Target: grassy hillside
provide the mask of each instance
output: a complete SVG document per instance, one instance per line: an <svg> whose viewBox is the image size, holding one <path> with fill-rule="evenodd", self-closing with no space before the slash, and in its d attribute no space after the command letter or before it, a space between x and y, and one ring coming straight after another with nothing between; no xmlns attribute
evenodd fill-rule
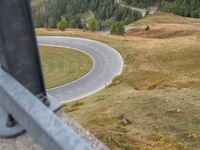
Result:
<svg viewBox="0 0 200 150"><path fill-rule="evenodd" d="M45 81L47 88L49 88L65 84L70 82L81 77L87 73L89 72L92 67L92 61L90 57L80 52L74 50L63 48L41 46L40 49L41 58Z"/></svg>
<svg viewBox="0 0 200 150"><path fill-rule="evenodd" d="M132 30L129 30L129 32L125 34L131 36L137 36L147 38L159 38L157 39L171 38L187 36L200 36L200 23L199 19L188 18L177 16L172 14L164 13L158 13L156 14L147 16L145 19L140 20L134 23L133 28ZM148 25L150 26L150 30L149 31L145 31L145 29L147 26Z"/></svg>
<svg viewBox="0 0 200 150"><path fill-rule="evenodd" d="M56 30L47 31L46 29L37 29L37 35L58 35L91 38L105 43L113 47L121 53L125 61L125 66L122 74L114 79L112 84L100 92L82 100L82 101L69 104L62 109L67 112L107 145L112 149L129 150L167 150L165 149L174 150L196 150L200 149L200 93L200 65L199 61L200 53L200 41L199 30L196 30L197 34L172 36L168 37L165 32L162 32L164 25L175 24L172 28L167 28L166 30L170 29L170 32L176 32L176 26L184 26L183 31L186 31L192 27L196 29L200 21L186 18L181 18L180 22L171 15L165 14L160 14L147 17L137 23L137 28L142 28L148 25L153 28L151 25L161 28L161 31L165 37L161 39L154 34L148 36L148 32L143 35L128 34L124 36L107 36L79 30L66 30L64 33ZM166 17L168 17L168 23L164 21Z"/></svg>

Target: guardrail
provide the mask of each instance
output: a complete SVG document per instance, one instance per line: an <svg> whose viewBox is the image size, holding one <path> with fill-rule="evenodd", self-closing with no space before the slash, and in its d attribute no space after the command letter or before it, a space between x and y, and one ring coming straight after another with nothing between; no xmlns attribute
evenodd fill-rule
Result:
<svg viewBox="0 0 200 150"><path fill-rule="evenodd" d="M92 148L78 135L69 127L68 127L47 107L40 101L29 91L2 69L0 69L0 93L1 97L0 102L1 107L13 116L20 125L23 128L46 150L92 150Z"/></svg>

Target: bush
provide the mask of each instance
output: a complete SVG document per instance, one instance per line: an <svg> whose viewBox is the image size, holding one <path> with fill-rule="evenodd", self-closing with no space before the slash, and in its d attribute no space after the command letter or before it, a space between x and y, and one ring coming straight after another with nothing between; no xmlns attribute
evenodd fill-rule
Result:
<svg viewBox="0 0 200 150"><path fill-rule="evenodd" d="M145 29L145 31L149 31L150 30L150 26L148 25Z"/></svg>
<svg viewBox="0 0 200 150"><path fill-rule="evenodd" d="M121 84L122 80L122 75L118 75L120 76L117 76L113 79L111 85L110 83L109 87L116 86L120 84Z"/></svg>

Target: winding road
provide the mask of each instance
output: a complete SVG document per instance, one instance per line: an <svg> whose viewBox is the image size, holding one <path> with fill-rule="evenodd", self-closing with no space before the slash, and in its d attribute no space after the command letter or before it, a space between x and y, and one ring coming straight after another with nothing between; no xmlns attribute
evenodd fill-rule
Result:
<svg viewBox="0 0 200 150"><path fill-rule="evenodd" d="M93 62L93 68L84 76L72 82L55 88L49 89L47 91L48 93L57 99L63 104L69 102L77 100L85 97L95 93L96 92L104 88L111 83L113 78L121 73L123 69L123 60L121 56L117 51L110 47L104 44L97 41L87 39L79 38L68 37L50 36L40 36L39 38L38 36L38 41L39 45L42 45L58 47L69 48L80 51L88 55L92 58Z"/></svg>

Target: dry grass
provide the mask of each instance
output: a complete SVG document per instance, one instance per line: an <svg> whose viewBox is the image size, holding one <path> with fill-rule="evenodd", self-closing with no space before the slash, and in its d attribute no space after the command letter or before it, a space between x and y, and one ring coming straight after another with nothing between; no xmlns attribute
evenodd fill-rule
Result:
<svg viewBox="0 0 200 150"><path fill-rule="evenodd" d="M191 24L198 23L200 22L199 19L190 18L178 16L173 14L167 13L156 13L158 14L149 15L145 17L146 18L140 20L135 23L137 25L152 24L159 24L157 23L163 24L167 24L165 23L172 24Z"/></svg>
<svg viewBox="0 0 200 150"><path fill-rule="evenodd" d="M186 36L196 36L200 37L200 21L199 19L195 19L187 18L182 17L171 14L161 13L157 13L159 14L150 15L145 18L141 20L140 20L134 24L134 28L130 30L126 33L126 36L136 36L146 38L155 38L159 39L174 38ZM146 31L145 30L146 26L147 27L148 24L150 26L150 30Z"/></svg>
<svg viewBox="0 0 200 150"><path fill-rule="evenodd" d="M112 149L127 149L134 150L143 149L176 150L199 149L200 140L199 139L200 127L199 125L200 121L199 117L200 113L200 102L199 100L200 92L194 90L186 89L177 90L177 89L154 90L148 91L136 91L129 87L121 86L115 86L102 91L101 92L83 100L84 104L78 109L70 113L79 122ZM124 125L120 122L124 119L130 120L131 124Z"/></svg>
<svg viewBox="0 0 200 150"><path fill-rule="evenodd" d="M74 50L63 48L41 46L40 49L42 63L42 67L43 67L45 81L47 88L49 88L64 84L72 81L79 78L89 72L92 66L92 61L90 57L80 52Z"/></svg>
<svg viewBox="0 0 200 150"><path fill-rule="evenodd" d="M45 29L38 29L37 32L40 35L52 35L75 36L93 39L106 43L119 51L122 55L125 61L125 67L122 75L118 76L113 80L113 84L100 92L83 100L83 105L76 107L72 107L73 103L63 108L68 112L85 127L112 149L117 150L174 150L182 150L187 149L196 150L200 149L200 122L199 118L200 112L200 103L199 99L200 95L200 64L199 60L200 54L200 38L197 34L168 37L162 39L139 36L108 36L77 30L68 30L61 32L56 30L48 31ZM180 24L192 23L197 21L192 19L187 19L180 17ZM159 14L159 18L155 14L155 19L150 15L152 24L157 20L162 19L160 22L162 22L165 15ZM177 24L179 20L168 14L168 24L171 22ZM145 18L139 22L150 21ZM160 23L160 27L165 25ZM126 124L127 119L130 123Z"/></svg>

